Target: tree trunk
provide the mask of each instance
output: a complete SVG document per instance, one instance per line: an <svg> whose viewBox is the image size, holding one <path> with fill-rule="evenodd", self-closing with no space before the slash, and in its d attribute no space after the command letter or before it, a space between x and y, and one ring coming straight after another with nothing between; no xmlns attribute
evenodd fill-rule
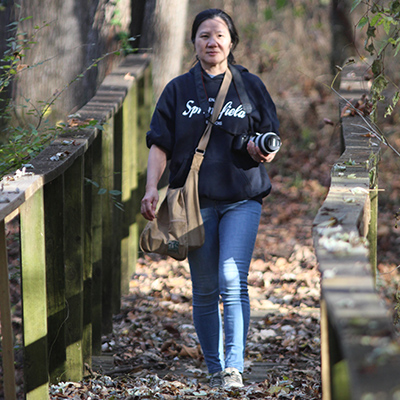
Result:
<svg viewBox="0 0 400 400"><path fill-rule="evenodd" d="M188 0L149 0L146 2L145 19L143 29L143 33L140 44L141 48L145 47L152 48L153 58L153 83L155 99L157 100L165 86L170 80L181 73L187 12Z"/></svg>
<svg viewBox="0 0 400 400"><path fill-rule="evenodd" d="M351 0L331 0L331 16L332 38L331 68L334 75L337 72L336 65L341 67L348 58L355 56L354 33L354 28L351 19Z"/></svg>
<svg viewBox="0 0 400 400"><path fill-rule="evenodd" d="M143 28L145 17L146 4L149 2L145 0L132 0L131 11L131 22L130 31L131 37L135 38L135 42L131 45L135 48L139 48L144 47L142 36Z"/></svg>
<svg viewBox="0 0 400 400"><path fill-rule="evenodd" d="M13 2L9 1L2 5L0 0L0 59L3 58L4 53L9 49L7 45L10 42L6 41L11 37L11 34L7 27L8 27L11 22L14 22L15 18L13 16ZM2 113L4 110L6 105L5 100L9 98L10 94L10 88L6 88L0 92L0 145L5 139L3 130L6 126L8 121L4 118ZM2 71L0 74L4 72Z"/></svg>

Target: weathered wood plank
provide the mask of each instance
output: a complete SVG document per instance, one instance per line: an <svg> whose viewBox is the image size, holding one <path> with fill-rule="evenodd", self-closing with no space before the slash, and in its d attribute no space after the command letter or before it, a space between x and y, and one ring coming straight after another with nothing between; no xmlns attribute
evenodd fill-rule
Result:
<svg viewBox="0 0 400 400"><path fill-rule="evenodd" d="M64 192L63 175L44 186L45 228L46 258L47 312L48 334L49 374L51 383L56 383L62 378L66 368L66 361L65 322L67 317L65 293L64 250Z"/></svg>
<svg viewBox="0 0 400 400"><path fill-rule="evenodd" d="M65 203L64 208L65 232L65 267L66 291L65 295L68 309L68 317L66 321L66 362L67 368L64 379L69 380L78 381L82 379L83 373L83 291L84 246L83 211L83 178L84 170L83 157L79 157L75 162L64 174L64 199Z"/></svg>
<svg viewBox="0 0 400 400"><path fill-rule="evenodd" d="M40 176L32 175L31 173L21 172L8 179L3 179L2 183L4 186L0 192L0 220L6 219L8 215L14 212L18 207L35 194L35 192L43 186L43 178Z"/></svg>
<svg viewBox="0 0 400 400"><path fill-rule="evenodd" d="M91 210L92 214L91 219L91 225L92 239L91 243L92 259L92 307L91 311L92 319L92 349L93 355L101 355L102 333L102 265L103 260L102 255L102 204L103 196L98 194L98 189L93 188L91 197L92 203ZM102 168L101 164L102 158L102 137L100 134L92 144L93 152L92 177L87 177L96 182L101 182L101 178Z"/></svg>
<svg viewBox="0 0 400 400"><path fill-rule="evenodd" d="M104 126L104 130L102 133L102 158L101 187L106 191L102 195L103 199L102 208L102 299L102 331L104 335L112 332L113 298L112 294L114 278L114 259L113 220L113 209L114 205L108 192L114 188L114 118L111 118Z"/></svg>
<svg viewBox="0 0 400 400"><path fill-rule="evenodd" d="M374 188L370 192L370 202L371 206L370 215L371 217L369 225L368 234L367 238L370 244L369 249L369 261L372 269L373 281L376 282L377 258L377 245L378 223L378 188L377 184L374 184Z"/></svg>
<svg viewBox="0 0 400 400"><path fill-rule="evenodd" d="M92 246L92 192L94 187L90 182L86 181L86 178L92 178L93 160L93 145L85 152L84 165L84 190L84 210L83 221L84 229L83 282L83 360L84 365L86 364L90 366L92 362L92 330L92 307L93 285L93 269Z"/></svg>
<svg viewBox="0 0 400 400"><path fill-rule="evenodd" d="M343 359L346 363L347 377L352 399L373 398L379 394L379 398L386 399L393 399L392 394L398 390L399 345L392 337L392 327L387 311L380 301L379 296L375 293L325 293L324 297L329 305L329 319L334 325L334 330L340 339Z"/></svg>
<svg viewBox="0 0 400 400"><path fill-rule="evenodd" d="M123 113L121 109L114 117L114 132L113 136L114 145L113 164L114 178L112 184L112 192L110 193L110 197L112 204L112 227L113 264L112 310L113 314L118 314L120 311L121 297L121 280L122 276L121 267L121 243L122 235L123 213L121 209L122 177L123 178L122 162L123 142Z"/></svg>
<svg viewBox="0 0 400 400"><path fill-rule="evenodd" d="M0 223L0 313L1 323L2 345L3 373L3 383L5 399L8 400L16 400L16 389L15 374L14 355L13 334L11 314L11 308L9 284L8 261L4 219Z"/></svg>
<svg viewBox="0 0 400 400"><path fill-rule="evenodd" d="M46 282L45 229L43 199L43 189L41 188L34 193L29 199L22 204L20 210L21 248L21 270L22 292L24 351L24 381L26 398L30 400L48 399L48 381L47 307Z"/></svg>
<svg viewBox="0 0 400 400"><path fill-rule="evenodd" d="M335 352L329 344L330 335L329 324L329 320L327 312L326 305L325 301L322 299L320 304L321 308L320 320L321 338L321 376L322 384L323 400L332 400L332 376L331 376L333 365L331 359L331 353Z"/></svg>
<svg viewBox="0 0 400 400"><path fill-rule="evenodd" d="M136 236L134 238L136 245L135 261L140 250L138 245L140 232L142 231L147 221L141 216L140 211L141 205L140 203L145 191L145 185L148 155L149 151L146 144L146 132L148 131L150 124L154 100L152 86L152 73L151 68L146 68L142 77L138 82L138 131L136 137L136 145L138 149L137 154L137 173L135 183L132 193L132 210L136 210L136 215L133 217L137 225L134 231ZM160 182L161 184L166 182Z"/></svg>
<svg viewBox="0 0 400 400"><path fill-rule="evenodd" d="M124 214L122 227L121 250L121 292L126 295L129 291L129 282L134 270L138 245L137 236L137 227L132 199L134 189L137 185L137 159L138 153L136 144L138 135L137 120L138 110L137 86L135 83L127 94L122 111L123 115L123 123L122 132L124 145L122 151L122 191L121 200L124 206Z"/></svg>

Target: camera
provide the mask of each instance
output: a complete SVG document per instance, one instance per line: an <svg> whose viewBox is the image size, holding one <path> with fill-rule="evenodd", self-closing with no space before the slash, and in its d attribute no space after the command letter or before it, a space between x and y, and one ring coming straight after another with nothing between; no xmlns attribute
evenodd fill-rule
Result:
<svg viewBox="0 0 400 400"><path fill-rule="evenodd" d="M266 133L256 133L250 134L246 133L235 137L233 141L233 150L238 151L247 152L247 144L249 140L253 141L255 144L261 151L265 155L275 153L280 149L281 145L281 139L276 133L272 132L268 132Z"/></svg>

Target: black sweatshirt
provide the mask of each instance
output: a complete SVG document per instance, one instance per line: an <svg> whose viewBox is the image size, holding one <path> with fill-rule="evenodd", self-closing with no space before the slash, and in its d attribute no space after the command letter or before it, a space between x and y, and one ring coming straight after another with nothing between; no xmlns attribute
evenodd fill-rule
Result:
<svg viewBox="0 0 400 400"><path fill-rule="evenodd" d="M246 115L237 87L237 83L233 80L228 91L222 110L212 130L199 175L199 192L200 198L224 201L238 201L252 198L259 200L270 193L271 185L265 166L255 162L246 151L240 152L232 150L232 142L235 136L251 132L274 132L278 134L279 123L277 118L275 106L264 84L257 76L250 73L242 66L230 65L230 69L235 68L240 72L247 95L252 107L251 113ZM206 126L206 119L212 111L217 94L223 78L223 74L211 78L207 73L203 71L198 63L188 72L172 80L165 88L156 106L147 137L147 144L149 148L154 144L165 150L170 161L170 187L179 187L183 185L190 168L192 157ZM209 101L204 103L204 98Z"/></svg>

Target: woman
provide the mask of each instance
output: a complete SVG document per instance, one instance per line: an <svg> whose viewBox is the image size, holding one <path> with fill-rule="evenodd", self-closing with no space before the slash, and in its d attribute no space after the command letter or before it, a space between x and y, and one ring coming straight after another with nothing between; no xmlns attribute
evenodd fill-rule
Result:
<svg viewBox="0 0 400 400"><path fill-rule="evenodd" d="M214 125L199 176L199 190L201 209L205 230L205 243L201 248L190 252L188 258L190 266L193 290L193 319L210 376L210 386L243 387L242 378L246 338L249 326L250 310L247 283L247 278L261 213L262 198L270 192L271 186L267 173L262 163L272 161L276 153L264 153L250 139L246 145L246 134L257 132L278 132L278 124L275 107L262 81L243 67L234 65L233 51L240 40L231 17L219 9L209 9L198 14L193 23L191 36L198 62L189 72L174 79L166 87L158 101L147 137L147 144L150 149L148 164L146 189L141 208L142 215L149 220L154 219L158 196L157 185L169 159L170 161L170 187L179 187L184 184L196 146L205 128L208 116L212 113L215 100L225 72L229 66L233 76L222 111ZM224 323L221 317L219 304L222 298Z"/></svg>

